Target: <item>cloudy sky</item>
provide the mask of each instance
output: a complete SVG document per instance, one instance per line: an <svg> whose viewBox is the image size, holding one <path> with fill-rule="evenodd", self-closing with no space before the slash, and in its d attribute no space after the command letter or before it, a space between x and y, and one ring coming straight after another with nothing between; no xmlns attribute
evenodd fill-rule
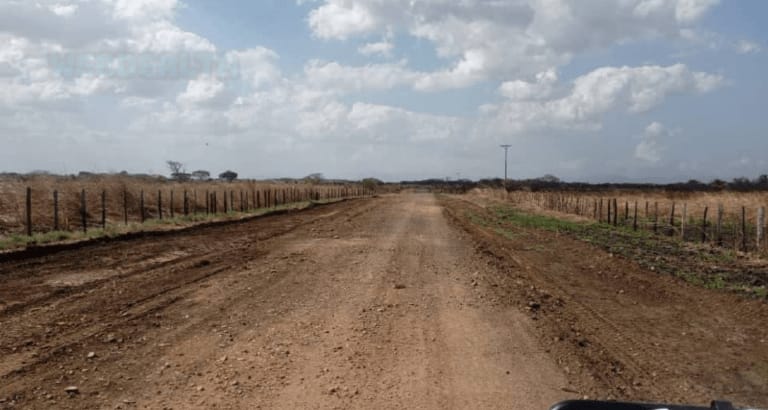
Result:
<svg viewBox="0 0 768 410"><path fill-rule="evenodd" d="M389 180L435 177L483 178L503 175L503 143L510 143L510 176L533 177L551 173L568 180L675 180L723 178L768 173L768 123L765 100L768 90L768 2L761 0L195 0L0 0L0 171L120 171L165 173L164 160L185 162L189 171L204 168L218 173L229 167L248 177L300 177L313 172L344 178L375 176Z"/></svg>

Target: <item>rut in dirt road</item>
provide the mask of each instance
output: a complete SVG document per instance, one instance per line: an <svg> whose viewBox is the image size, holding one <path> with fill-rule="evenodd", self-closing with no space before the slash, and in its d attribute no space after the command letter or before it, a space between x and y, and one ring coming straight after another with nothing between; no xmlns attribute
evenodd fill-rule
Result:
<svg viewBox="0 0 768 410"><path fill-rule="evenodd" d="M266 218L226 227L214 227L161 239L148 239L90 247L41 259L0 265L1 325L4 330L0 343L0 408L454 408L497 408L542 409L574 393L564 375L539 342L530 319L510 303L503 302L479 278L499 274L475 249L469 235L451 226L432 194L391 196L345 203L285 216ZM68 386L77 387L77 393L65 393Z"/></svg>

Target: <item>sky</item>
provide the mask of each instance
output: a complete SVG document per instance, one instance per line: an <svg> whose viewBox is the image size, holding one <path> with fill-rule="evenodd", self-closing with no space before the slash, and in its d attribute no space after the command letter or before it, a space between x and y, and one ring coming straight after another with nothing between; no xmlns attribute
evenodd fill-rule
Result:
<svg viewBox="0 0 768 410"><path fill-rule="evenodd" d="M318 172L332 178L375 177L389 181L431 178L484 178L504 176L504 151L498 146L509 143L509 178L532 178L551 173L567 181L634 181L663 182L756 176L768 173L768 131L765 99L768 94L768 1L755 0L83 0L0 0L0 171L75 173L81 171L167 174L166 160L181 161L189 172L201 169L217 174L229 168L248 178L300 177Z"/></svg>

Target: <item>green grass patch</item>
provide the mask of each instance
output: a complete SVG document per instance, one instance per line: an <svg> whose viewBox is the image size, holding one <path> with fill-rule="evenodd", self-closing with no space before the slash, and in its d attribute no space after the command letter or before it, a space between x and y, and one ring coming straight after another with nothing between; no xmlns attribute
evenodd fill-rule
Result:
<svg viewBox="0 0 768 410"><path fill-rule="evenodd" d="M527 238L531 229L566 234L576 239L590 243L612 253L634 261L644 268L658 272L675 276L692 284L709 289L736 291L763 298L768 298L768 292L765 285L765 277L744 265L744 259L732 250L698 247L682 241L678 238L640 229L635 231L631 225L614 226L609 224L589 221L584 222L560 219L555 217L530 213L508 206L500 206L483 215L468 213L468 218L474 223L490 229L499 235L511 240L518 240ZM525 250L538 250L536 243L531 243Z"/></svg>

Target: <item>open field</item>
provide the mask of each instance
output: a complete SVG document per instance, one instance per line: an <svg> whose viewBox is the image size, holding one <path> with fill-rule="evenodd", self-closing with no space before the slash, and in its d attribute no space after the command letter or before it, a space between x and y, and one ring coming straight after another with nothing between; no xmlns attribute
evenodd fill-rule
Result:
<svg viewBox="0 0 768 410"><path fill-rule="evenodd" d="M747 192L725 191L708 192L694 191L639 190L585 191L558 190L538 192L518 191L506 192L500 189L475 189L473 195L509 202L517 208L536 213L552 214L561 217L576 217L581 220L589 219L614 224L623 227L632 227L682 239L689 242L710 243L724 249L753 252L763 254L768 253L768 239L765 233L768 229L768 192L762 191Z"/></svg>
<svg viewBox="0 0 768 410"><path fill-rule="evenodd" d="M279 409L388 408L489 408L544 409L558 400L581 397L706 403L717 397L741 404L768 407L768 305L757 297L688 281L606 247L599 234L588 230L589 237L562 230L561 219L547 219L486 197L420 193L363 198L232 223L95 244L35 257L0 256L0 408L275 408ZM671 254L669 262L686 263L681 255Z"/></svg>
<svg viewBox="0 0 768 410"><path fill-rule="evenodd" d="M217 181L198 181L178 182L156 177L112 175L66 176L33 175L29 176L0 176L0 242L23 242L40 239L47 243L62 235L66 239L73 236L72 232L102 227L111 231L137 230L147 221L154 223L161 220L165 223L177 217L187 222L203 219L202 214L208 217L240 212L248 212L311 200L321 200L360 196L363 191L361 186L352 184L274 183L244 180L231 182ZM27 238L29 222L35 238Z"/></svg>

